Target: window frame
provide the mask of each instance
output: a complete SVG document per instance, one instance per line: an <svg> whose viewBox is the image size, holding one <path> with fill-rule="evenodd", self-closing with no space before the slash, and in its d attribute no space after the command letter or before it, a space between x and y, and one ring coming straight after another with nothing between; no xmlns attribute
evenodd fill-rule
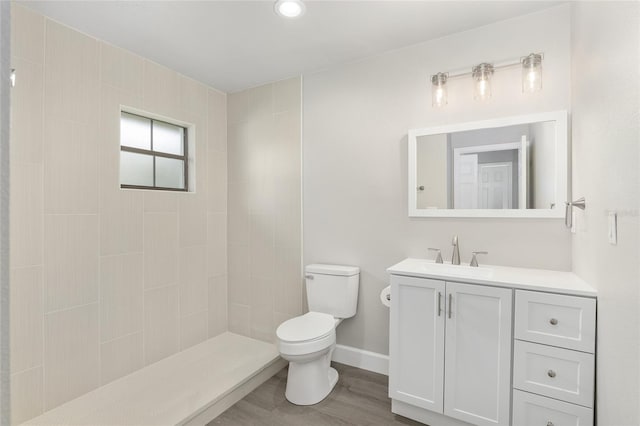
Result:
<svg viewBox="0 0 640 426"><path fill-rule="evenodd" d="M120 127L122 124L122 114L127 114L149 120L150 124L150 150L139 148L130 147L122 144L122 136L120 136L120 152L127 152L150 156L153 158L153 186L124 184L120 182L120 189L132 189L153 190L183 192L189 192L189 152L188 147L189 143L188 132L188 127L165 120L121 109L120 114ZM160 122L172 126L181 128L183 131L182 135L183 155L174 154L153 150L153 138L154 122ZM156 186L156 157L174 159L183 161L183 174L184 184L183 188L176 188Z"/></svg>

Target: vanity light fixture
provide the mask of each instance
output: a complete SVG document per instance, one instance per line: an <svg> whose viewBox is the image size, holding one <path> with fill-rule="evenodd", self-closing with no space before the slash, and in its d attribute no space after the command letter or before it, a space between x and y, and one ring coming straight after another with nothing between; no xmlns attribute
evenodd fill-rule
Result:
<svg viewBox="0 0 640 426"><path fill-rule="evenodd" d="M286 18L295 18L299 17L303 15L306 9L304 3L300 0L277 0L274 6L275 12L279 15Z"/></svg>
<svg viewBox="0 0 640 426"><path fill-rule="evenodd" d="M522 67L522 89L523 93L531 93L539 91L542 89L542 54L532 53L521 59Z"/></svg>
<svg viewBox="0 0 640 426"><path fill-rule="evenodd" d="M491 77L494 72L494 68L492 64L486 63L482 63L472 68L472 76L475 80L475 84L474 99L483 101L491 98Z"/></svg>
<svg viewBox="0 0 640 426"><path fill-rule="evenodd" d="M432 105L437 108L440 108L446 105L448 101L447 90L447 82L448 74L439 72L431 77L431 81L433 86L432 95Z"/></svg>
<svg viewBox="0 0 640 426"><path fill-rule="evenodd" d="M472 67L471 72L467 68L462 70L447 72L439 72L431 76L432 90L432 103L433 107L440 108L444 106L448 103L448 81L456 78L470 76L474 79L474 99L483 101L490 99L492 95L491 82L494 73L499 70L519 66L522 68L522 89L523 93L531 93L542 90L542 65L543 53L532 53L522 58L495 63L484 62Z"/></svg>

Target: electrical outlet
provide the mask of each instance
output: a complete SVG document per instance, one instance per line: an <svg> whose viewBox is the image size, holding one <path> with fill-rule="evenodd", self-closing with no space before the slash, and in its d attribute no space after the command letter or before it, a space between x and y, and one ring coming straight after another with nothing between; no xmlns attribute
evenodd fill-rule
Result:
<svg viewBox="0 0 640 426"><path fill-rule="evenodd" d="M617 245L617 213L615 212L609 212L608 217L608 239L609 243L613 245Z"/></svg>

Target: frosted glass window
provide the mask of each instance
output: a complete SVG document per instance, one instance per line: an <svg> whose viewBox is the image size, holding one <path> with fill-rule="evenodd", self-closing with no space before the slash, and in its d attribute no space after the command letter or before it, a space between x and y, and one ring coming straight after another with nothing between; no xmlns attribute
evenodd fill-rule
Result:
<svg viewBox="0 0 640 426"><path fill-rule="evenodd" d="M158 121L154 121L153 126L153 150L156 151L179 155L183 155L184 147L184 129L181 127Z"/></svg>
<svg viewBox="0 0 640 426"><path fill-rule="evenodd" d="M194 165L195 161L189 162L187 143L187 129L178 125L122 111L121 115L120 156L120 183L122 188L164 190L187 191L188 187L189 163Z"/></svg>
<svg viewBox="0 0 640 426"><path fill-rule="evenodd" d="M173 188L179 189L184 187L184 162L180 160L170 158L156 157L156 187Z"/></svg>
<svg viewBox="0 0 640 426"><path fill-rule="evenodd" d="M121 145L136 148L151 150L151 120L147 118L123 112L121 116Z"/></svg>
<svg viewBox="0 0 640 426"><path fill-rule="evenodd" d="M154 172L153 165L154 157L150 155L139 154L125 151L121 151L120 160L120 178L121 182L125 182L130 185L149 186L153 186L154 182Z"/></svg>

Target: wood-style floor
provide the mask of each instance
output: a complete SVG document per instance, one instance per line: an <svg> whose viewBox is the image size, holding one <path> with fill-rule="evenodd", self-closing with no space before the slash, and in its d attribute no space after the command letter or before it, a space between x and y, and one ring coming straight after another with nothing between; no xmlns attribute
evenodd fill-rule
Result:
<svg viewBox="0 0 640 426"><path fill-rule="evenodd" d="M206 426L224 425L229 426L336 426L355 425L359 426L372 425L419 425L421 424L391 413L391 401L388 397L388 380L386 376L336 363L332 363L340 375L338 383L330 395L324 401L312 406L297 406L288 402L284 397L286 383L287 369L285 368Z"/></svg>

